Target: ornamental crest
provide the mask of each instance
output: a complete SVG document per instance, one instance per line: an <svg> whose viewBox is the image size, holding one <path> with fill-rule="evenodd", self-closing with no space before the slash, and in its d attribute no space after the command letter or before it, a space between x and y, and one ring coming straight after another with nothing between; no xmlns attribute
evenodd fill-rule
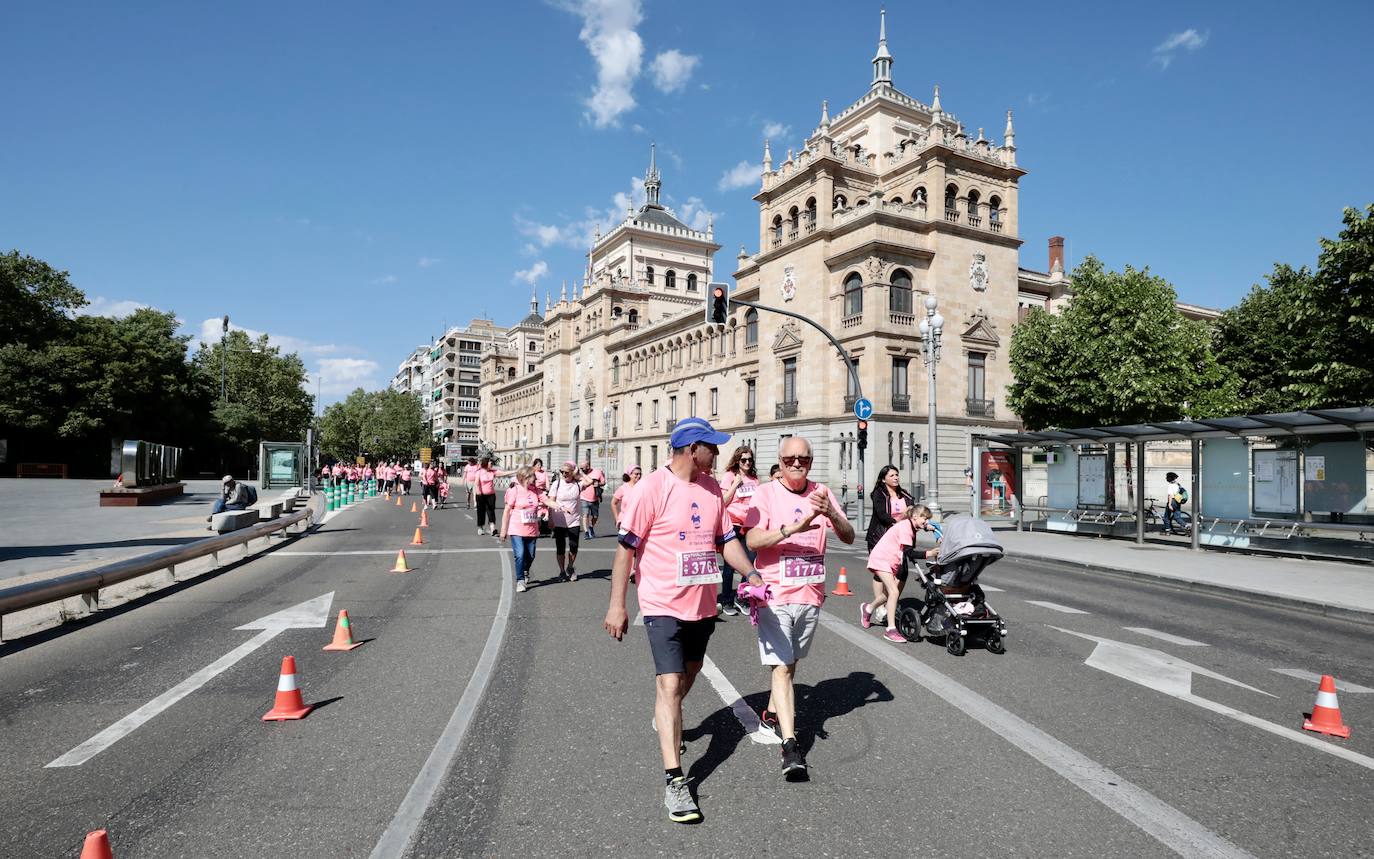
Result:
<svg viewBox="0 0 1374 859"><path fill-rule="evenodd" d="M794 275L794 266L789 266L784 267L783 278L780 289L784 302L790 302L796 297L797 287Z"/></svg>
<svg viewBox="0 0 1374 859"><path fill-rule="evenodd" d="M882 275L885 265L883 261L876 257L870 257L866 263L866 267L869 274L869 282L880 282L882 279Z"/></svg>
<svg viewBox="0 0 1374 859"><path fill-rule="evenodd" d="M975 253L969 269L969 282L972 289L980 292L986 290L989 278L989 272L987 267L985 253Z"/></svg>

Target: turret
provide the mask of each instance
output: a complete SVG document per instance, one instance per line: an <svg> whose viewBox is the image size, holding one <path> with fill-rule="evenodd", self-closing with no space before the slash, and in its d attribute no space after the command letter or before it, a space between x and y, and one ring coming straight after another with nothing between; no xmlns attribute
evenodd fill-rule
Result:
<svg viewBox="0 0 1374 859"><path fill-rule="evenodd" d="M885 8L880 13L880 36L877 52L872 62L874 67L872 89L883 85L891 86L892 82L891 70L893 63L893 58L887 47L885 31Z"/></svg>

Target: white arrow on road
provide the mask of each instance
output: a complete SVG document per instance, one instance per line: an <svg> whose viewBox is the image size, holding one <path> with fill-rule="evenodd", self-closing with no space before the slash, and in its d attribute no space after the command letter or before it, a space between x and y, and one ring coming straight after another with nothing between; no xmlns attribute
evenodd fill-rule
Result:
<svg viewBox="0 0 1374 859"><path fill-rule="evenodd" d="M1194 695L1191 689L1192 674L1199 674L1271 697L1278 697L1249 685L1157 650L1051 626L1058 631L1096 642L1097 646L1085 661L1086 665L1290 740L1328 753L1374 771L1374 759L1316 739L1310 735Z"/></svg>
<svg viewBox="0 0 1374 859"><path fill-rule="evenodd" d="M261 630L258 634L204 668L48 764L45 768L80 766L107 748L261 647L288 628L323 628L327 623L334 592L330 592L240 626L235 630Z"/></svg>

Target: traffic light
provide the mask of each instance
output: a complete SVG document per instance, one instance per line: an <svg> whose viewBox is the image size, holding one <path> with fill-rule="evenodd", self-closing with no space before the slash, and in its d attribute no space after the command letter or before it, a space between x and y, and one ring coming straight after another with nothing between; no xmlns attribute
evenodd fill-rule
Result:
<svg viewBox="0 0 1374 859"><path fill-rule="evenodd" d="M862 452L866 449L868 442L868 422L865 420L859 420L857 423L857 449Z"/></svg>
<svg viewBox="0 0 1374 859"><path fill-rule="evenodd" d="M728 286L723 283L710 283L706 295L706 303L705 316L707 324L726 325L729 313Z"/></svg>

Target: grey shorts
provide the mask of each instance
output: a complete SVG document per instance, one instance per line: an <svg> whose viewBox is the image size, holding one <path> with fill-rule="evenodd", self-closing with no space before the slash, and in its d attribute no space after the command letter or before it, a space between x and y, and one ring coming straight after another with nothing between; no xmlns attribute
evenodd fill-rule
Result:
<svg viewBox="0 0 1374 859"><path fill-rule="evenodd" d="M657 675L684 673L686 664L703 662L709 640L716 626L716 617L693 621L686 621L670 616L646 616L644 622Z"/></svg>
<svg viewBox="0 0 1374 859"><path fill-rule="evenodd" d="M760 658L763 665L790 665L807 656L818 624L820 610L819 606L800 604L775 604L759 607L757 632Z"/></svg>
<svg viewBox="0 0 1374 859"><path fill-rule="evenodd" d="M599 507L598 502L582 500L581 504L584 515L595 517L599 516Z"/></svg>

